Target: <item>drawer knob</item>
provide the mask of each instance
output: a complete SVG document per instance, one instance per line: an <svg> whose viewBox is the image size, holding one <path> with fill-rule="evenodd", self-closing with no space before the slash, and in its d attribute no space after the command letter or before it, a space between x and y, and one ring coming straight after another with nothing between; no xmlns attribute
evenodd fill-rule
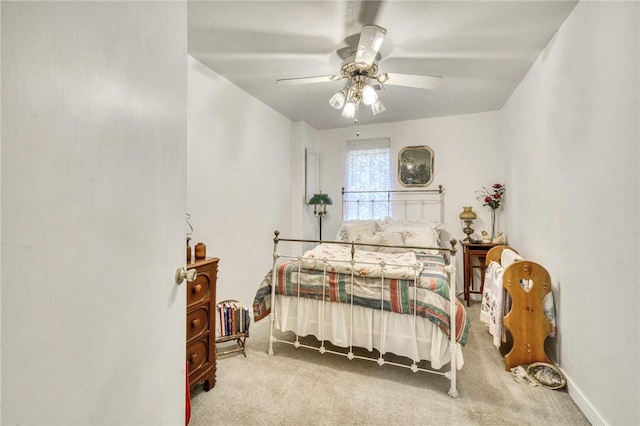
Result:
<svg viewBox="0 0 640 426"><path fill-rule="evenodd" d="M192 328L196 328L198 327L200 323L200 319L194 319L192 322Z"/></svg>
<svg viewBox="0 0 640 426"><path fill-rule="evenodd" d="M197 354L192 354L190 358L190 362L193 363L195 363L198 358Z"/></svg>
<svg viewBox="0 0 640 426"><path fill-rule="evenodd" d="M193 288L193 292L195 293L199 293L202 289L202 285L200 284L196 284Z"/></svg>

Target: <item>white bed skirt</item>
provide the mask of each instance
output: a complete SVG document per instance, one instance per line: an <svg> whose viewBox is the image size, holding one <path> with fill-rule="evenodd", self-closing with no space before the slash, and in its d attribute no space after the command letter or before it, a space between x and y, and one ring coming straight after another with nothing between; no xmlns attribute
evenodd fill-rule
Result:
<svg viewBox="0 0 640 426"><path fill-rule="evenodd" d="M424 317L416 317L416 334L418 338L414 339L414 316L372 309L353 305L353 323L354 323L351 346L365 348L370 351L374 348L384 353L391 353L409 358L415 361L430 360L432 368L438 369L450 362L449 337L434 324ZM331 302L324 302L324 327L322 327L322 302L316 300L275 295L276 327L281 331L292 331L301 336L313 335L320 340L326 340L337 346L350 347L350 329L351 305ZM461 369L464 363L462 351L457 350L457 369ZM381 342L381 335L386 337ZM299 310L302 314L297 316Z"/></svg>

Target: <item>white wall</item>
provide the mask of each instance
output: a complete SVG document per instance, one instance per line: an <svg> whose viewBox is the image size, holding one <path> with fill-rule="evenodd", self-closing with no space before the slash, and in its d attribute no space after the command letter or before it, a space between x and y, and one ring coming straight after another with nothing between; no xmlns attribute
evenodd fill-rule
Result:
<svg viewBox="0 0 640 426"><path fill-rule="evenodd" d="M188 209L194 229L192 245L201 240L207 245L207 256L220 257L217 300L238 299L250 307L261 279L270 268L272 261L273 231L279 229L283 235L292 234L291 214L292 196L291 169L291 122L287 119L237 87L192 57L188 57Z"/></svg>
<svg viewBox="0 0 640 426"><path fill-rule="evenodd" d="M509 147L508 204L510 242L523 254L547 267L552 278L559 318L559 362L571 382L570 391L592 421L613 424L638 424L640 394L638 318L639 292L639 160L639 4L635 2L584 2L579 3L503 108L503 139Z"/></svg>
<svg viewBox="0 0 640 426"><path fill-rule="evenodd" d="M471 205L478 216L473 229L490 229L490 209L482 206L482 202L476 199L476 190L497 182L505 183L504 158L499 136L499 112L483 113L364 126L360 130L360 138L390 137L392 153L392 173L395 189L403 189L397 178L397 155L404 146L427 145L434 150L434 181L428 188L434 189L441 184L445 189L444 204L445 226L451 237L460 240L465 237L458 218L463 206ZM323 233L332 238L336 235L341 218L341 189L344 185L346 140L356 138L354 128L320 131L320 187L333 198L334 204L329 210L328 217L323 223ZM458 283L461 283L462 257L460 249L457 258ZM503 229L507 219L500 208L497 229ZM508 204L510 195L509 182L507 186L506 199Z"/></svg>

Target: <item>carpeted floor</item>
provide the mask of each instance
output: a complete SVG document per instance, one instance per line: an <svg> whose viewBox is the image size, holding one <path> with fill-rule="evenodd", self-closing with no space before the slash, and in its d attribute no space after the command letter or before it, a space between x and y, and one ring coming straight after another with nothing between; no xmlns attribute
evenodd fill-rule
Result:
<svg viewBox="0 0 640 426"><path fill-rule="evenodd" d="M447 396L449 381L441 376L386 365L381 367L373 362L346 358L282 344L274 344L275 356L267 356L269 319L252 324L251 336L247 341L247 357L237 354L220 357L217 362L217 384L207 393L198 386L192 393L191 403L192 411L190 425L392 425L589 425L587 420L566 392L519 384L505 371L502 357L492 345L486 327L479 323L479 302L469 308L472 324L469 342L463 350L466 363L458 375L459 399Z"/></svg>

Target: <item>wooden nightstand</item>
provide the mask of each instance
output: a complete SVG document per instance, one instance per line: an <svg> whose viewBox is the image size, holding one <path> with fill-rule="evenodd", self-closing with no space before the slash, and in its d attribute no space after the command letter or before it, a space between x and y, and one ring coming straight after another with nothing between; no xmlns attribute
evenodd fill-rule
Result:
<svg viewBox="0 0 640 426"><path fill-rule="evenodd" d="M488 244L463 242L464 264L463 262L464 274L463 282L464 290L464 297L469 307L470 303L470 294L478 294L482 295L483 291L484 277L486 268L485 263L486 253L497 244ZM480 282L479 286L476 286L476 270L480 270ZM479 288L479 290L474 289Z"/></svg>

